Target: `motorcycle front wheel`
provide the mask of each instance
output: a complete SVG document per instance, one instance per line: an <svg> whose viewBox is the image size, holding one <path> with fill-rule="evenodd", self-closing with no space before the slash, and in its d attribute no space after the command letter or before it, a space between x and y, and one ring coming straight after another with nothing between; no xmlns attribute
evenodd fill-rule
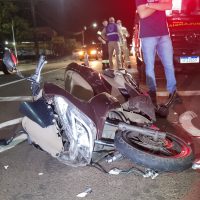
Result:
<svg viewBox="0 0 200 200"><path fill-rule="evenodd" d="M136 164L140 165L144 167L152 169L159 172L169 172L182 171L187 169L191 167L194 159L193 153L191 147L184 141L178 137L174 135L167 133L165 140L156 142L145 136L135 136L132 131L125 131L117 130L115 137L115 145L117 150L123 155L129 159Z"/></svg>

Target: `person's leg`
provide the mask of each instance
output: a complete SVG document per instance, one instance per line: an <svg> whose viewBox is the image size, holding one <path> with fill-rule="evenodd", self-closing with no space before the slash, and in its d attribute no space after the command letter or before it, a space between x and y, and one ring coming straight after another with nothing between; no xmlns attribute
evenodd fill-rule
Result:
<svg viewBox="0 0 200 200"><path fill-rule="evenodd" d="M150 91L155 92L156 90L156 82L154 68L155 57L156 53L157 37L146 37L141 39L142 46L142 50L145 66L146 78L146 82L148 87Z"/></svg>
<svg viewBox="0 0 200 200"><path fill-rule="evenodd" d="M167 89L170 94L172 94L176 89L176 81L174 69L173 58L173 49L171 40L169 36L167 35L168 36L164 36L160 37L159 42L157 47L157 51L162 63L164 67L165 74L167 83Z"/></svg>
<svg viewBox="0 0 200 200"><path fill-rule="evenodd" d="M109 42L108 44L108 48L109 60L109 64L111 69L113 69L113 53L114 51L113 42Z"/></svg>
<svg viewBox="0 0 200 200"><path fill-rule="evenodd" d="M131 67L130 56L129 58L130 54L129 56L129 50L127 44L127 42L124 42L123 47L124 55L125 59L125 63L126 67L130 68Z"/></svg>
<svg viewBox="0 0 200 200"><path fill-rule="evenodd" d="M105 58L106 68L110 68L109 63L109 57L108 48L108 44L103 45L105 46L104 53Z"/></svg>
<svg viewBox="0 0 200 200"><path fill-rule="evenodd" d="M116 53L116 57L117 67L118 69L122 68L121 56L121 52L120 43L118 42L114 42L114 48Z"/></svg>
<svg viewBox="0 0 200 200"><path fill-rule="evenodd" d="M108 57L106 53L107 51L108 53L108 46L104 44L102 44L102 70L105 70L107 67L107 63Z"/></svg>

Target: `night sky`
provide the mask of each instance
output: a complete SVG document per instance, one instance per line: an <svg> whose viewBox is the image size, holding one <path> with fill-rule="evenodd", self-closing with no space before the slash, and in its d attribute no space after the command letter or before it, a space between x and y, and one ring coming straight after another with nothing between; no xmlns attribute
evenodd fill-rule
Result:
<svg viewBox="0 0 200 200"><path fill-rule="evenodd" d="M112 16L116 19L121 19L123 23L128 29L131 34L132 32L134 21L135 4L134 0L75 0L50 0L46 1L42 1L38 3L36 9L38 21L38 25L47 25L55 29L58 33L63 34L72 33L80 31L85 26L90 26L93 22L97 22L101 26L102 20L107 19ZM87 31L90 32L95 31L91 29Z"/></svg>

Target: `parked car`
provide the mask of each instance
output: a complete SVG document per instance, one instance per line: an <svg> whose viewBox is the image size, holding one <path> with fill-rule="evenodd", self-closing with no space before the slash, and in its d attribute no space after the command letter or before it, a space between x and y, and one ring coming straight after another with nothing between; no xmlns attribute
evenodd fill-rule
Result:
<svg viewBox="0 0 200 200"><path fill-rule="evenodd" d="M176 69L180 70L185 69L186 66L195 66L199 68L200 64L200 4L198 0L182 0L182 4L179 6L177 6L177 0L173 0L174 5L172 10L166 12L167 16L168 25L172 41L174 52L174 57L175 71ZM141 79L145 78L145 66L143 60L142 52L140 43L140 39L138 35L139 33L139 25L137 21L136 21L134 29L134 40L133 40L138 71ZM161 64L157 56L156 60L156 64Z"/></svg>
<svg viewBox="0 0 200 200"><path fill-rule="evenodd" d="M2 44L0 44L0 71L3 71L4 74L11 74L15 72L13 71L8 69L4 63L3 60L4 54L7 48Z"/></svg>
<svg viewBox="0 0 200 200"><path fill-rule="evenodd" d="M89 58L89 59L93 59L97 60L101 58L101 53L102 55L101 48L97 45L88 45L84 47L79 49L75 49L72 53L73 58L81 60L82 60L84 59L86 52L87 54Z"/></svg>

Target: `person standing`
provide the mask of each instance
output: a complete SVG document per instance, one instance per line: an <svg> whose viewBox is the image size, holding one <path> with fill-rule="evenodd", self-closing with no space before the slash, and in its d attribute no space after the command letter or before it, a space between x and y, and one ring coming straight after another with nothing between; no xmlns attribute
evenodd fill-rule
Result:
<svg viewBox="0 0 200 200"><path fill-rule="evenodd" d="M176 96L176 81L174 69L173 58L173 49L171 40L168 29L166 17L165 10L170 10L172 7L172 0L136 0L137 11L139 15L140 31L140 35L143 55L145 64L146 80L150 95L154 104L157 105L156 92L156 83L154 67L155 57L156 53L157 53L164 67L165 75L167 84L166 85L167 89L169 93L169 97Z"/></svg>
<svg viewBox="0 0 200 200"><path fill-rule="evenodd" d="M111 70L114 67L113 62L113 55L114 51L115 51L117 66L118 69L121 69L122 67L121 56L121 52L119 39L121 34L119 29L116 23L115 24L115 19L112 17L110 17L109 20L109 22L105 29L102 33L103 38L107 38L108 40L108 47L109 59L109 63Z"/></svg>
<svg viewBox="0 0 200 200"><path fill-rule="evenodd" d="M129 49L127 43L127 38L131 36L130 35L127 29L127 28L122 25L122 21L121 20L117 20L117 24L121 32L120 43L122 53L124 57L124 63L126 67L130 68L131 67L130 63L131 65L130 60Z"/></svg>
<svg viewBox="0 0 200 200"><path fill-rule="evenodd" d="M99 34L99 32L98 30L99 35L98 33L99 37L98 35L98 39L101 43L102 49L102 69L104 70L108 68L109 68L109 60L108 47L108 43L107 39L103 38L102 36L102 32L105 28L106 30L107 24L108 26L108 22L109 21L105 20L101 23L103 24L103 29Z"/></svg>

